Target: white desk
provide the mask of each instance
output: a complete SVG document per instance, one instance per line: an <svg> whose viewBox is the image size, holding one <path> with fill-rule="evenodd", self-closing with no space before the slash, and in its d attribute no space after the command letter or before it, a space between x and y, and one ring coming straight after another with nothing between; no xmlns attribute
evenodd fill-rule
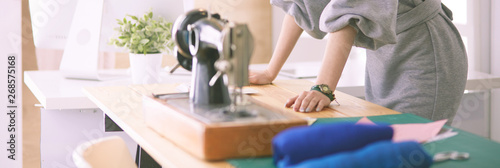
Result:
<svg viewBox="0 0 500 168"><path fill-rule="evenodd" d="M43 107L43 108L52 110L57 109L57 110L72 109L94 109L99 108L82 93L82 88L85 87L114 86L127 85L131 84L130 78L126 76L126 70L115 70L119 73L123 74L125 78L110 80L100 81L69 79L64 78L61 72L57 71L28 71L24 73L25 83L39 101ZM185 71L179 70L180 72L173 75L162 74L162 83L185 82L190 82L190 74Z"/></svg>
<svg viewBox="0 0 500 168"><path fill-rule="evenodd" d="M24 73L25 83L42 105L41 114L41 138L40 142L41 160L41 167L75 167L72 158L72 153L75 147L80 144L92 140L107 136L117 135L122 137L126 141L132 156L135 156L137 144L128 135L123 132L104 132L104 113L82 93L82 87L112 86L129 85L132 81L128 78L105 81L95 81L68 79L64 78L59 71L28 71ZM167 76L166 73L162 75L164 83L175 82L189 82L191 76L183 72L176 75ZM126 70L119 70L121 73L126 74Z"/></svg>
<svg viewBox="0 0 500 168"><path fill-rule="evenodd" d="M93 86L101 86L124 85L130 83L128 78L118 80L106 81L100 82L102 81L79 80L65 79L60 71L29 71L24 73L25 83L39 101L44 109L51 110L78 109L94 109L98 107L84 96L81 91L82 87Z"/></svg>

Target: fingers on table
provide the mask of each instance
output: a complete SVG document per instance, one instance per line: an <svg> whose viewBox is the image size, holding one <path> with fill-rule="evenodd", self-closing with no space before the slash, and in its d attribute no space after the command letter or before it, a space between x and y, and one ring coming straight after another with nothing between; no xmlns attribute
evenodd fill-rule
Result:
<svg viewBox="0 0 500 168"><path fill-rule="evenodd" d="M292 98L288 99L285 105L285 107L288 107L286 108L291 107L292 107L292 106L295 102L298 97L298 95Z"/></svg>
<svg viewBox="0 0 500 168"><path fill-rule="evenodd" d="M328 98L322 94L316 91L304 91L299 95L292 98L288 100L285 106L290 108L293 104L293 110L298 112L302 112L321 111L325 106L329 105L330 102L325 99L329 99Z"/></svg>

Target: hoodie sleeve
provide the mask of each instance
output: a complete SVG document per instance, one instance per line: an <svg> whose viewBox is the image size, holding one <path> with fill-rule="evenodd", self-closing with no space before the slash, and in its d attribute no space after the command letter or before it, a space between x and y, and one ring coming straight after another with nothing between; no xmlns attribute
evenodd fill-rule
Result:
<svg viewBox="0 0 500 168"><path fill-rule="evenodd" d="M358 31L354 44L356 46L365 48L375 50L387 44L396 44L396 25L398 4L398 0L379 0L375 1L371 0L333 0L327 4L325 8L323 9L319 19L319 27L322 32L334 32L348 25L353 27Z"/></svg>
<svg viewBox="0 0 500 168"><path fill-rule="evenodd" d="M298 25L300 27L306 32L313 37L318 39L322 39L327 33L320 30L319 26L319 22L320 16L322 12L325 7L331 0L271 0L271 5L281 8L285 12L290 15L294 17L295 21Z"/></svg>

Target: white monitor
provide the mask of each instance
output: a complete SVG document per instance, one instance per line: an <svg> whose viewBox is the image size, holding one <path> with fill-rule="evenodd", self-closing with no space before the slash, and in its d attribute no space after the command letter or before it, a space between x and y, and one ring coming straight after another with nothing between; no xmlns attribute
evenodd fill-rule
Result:
<svg viewBox="0 0 500 168"><path fill-rule="evenodd" d="M102 80L97 69L99 51L114 52L128 52L124 49L115 47L115 46L108 45L108 41L114 34L113 28L118 27L116 19L123 19L127 14L136 15L142 15L151 9L155 17L160 16L172 22L180 15L192 8L193 0L186 0L182 1L176 0L82 0L75 1L71 0L55 0L51 1L43 0L29 0L35 47L49 49L64 49L63 60L62 58L60 69L68 78L75 78L97 80Z"/></svg>

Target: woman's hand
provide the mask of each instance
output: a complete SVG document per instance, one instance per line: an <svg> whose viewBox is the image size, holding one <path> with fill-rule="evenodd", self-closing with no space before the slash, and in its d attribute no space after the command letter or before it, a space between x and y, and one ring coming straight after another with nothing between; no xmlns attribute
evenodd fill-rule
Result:
<svg viewBox="0 0 500 168"><path fill-rule="evenodd" d="M331 102L329 98L321 92L314 90L310 91L305 91L298 95L292 98L287 100L285 107L292 107L293 104L293 110L297 112L303 112L320 111L325 107L329 106Z"/></svg>
<svg viewBox="0 0 500 168"><path fill-rule="evenodd" d="M261 71L249 71L249 82L252 84L269 84L273 81L275 77L266 69L267 70Z"/></svg>
<svg viewBox="0 0 500 168"><path fill-rule="evenodd" d="M325 56L323 57L321 69L318 75L318 77L315 83L318 84L328 84L331 90L335 90L345 65L354 41L357 31L351 26L345 26L345 27L335 32L329 33L329 37L327 43L327 47L325 51ZM285 105L287 107L293 106L294 111L306 112L317 111L321 111L325 107L330 105L331 101L327 96L320 92L315 90L310 91L305 91L299 95L289 99Z"/></svg>

